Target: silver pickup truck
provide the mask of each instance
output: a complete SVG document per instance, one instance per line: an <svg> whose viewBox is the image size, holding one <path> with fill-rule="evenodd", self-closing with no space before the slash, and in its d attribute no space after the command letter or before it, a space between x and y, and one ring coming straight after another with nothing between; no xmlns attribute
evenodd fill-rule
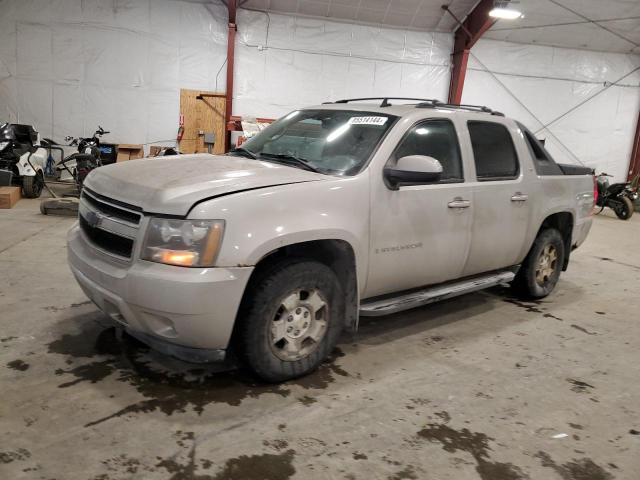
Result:
<svg viewBox="0 0 640 480"><path fill-rule="evenodd" d="M385 315L498 284L510 283L520 295L538 299L551 293L568 264L571 251L582 243L590 230L594 200L594 178L588 169L558 165L526 127L485 107L454 106L427 99L414 104L392 105L388 99L366 102L341 101L292 111L225 156L200 154L138 160L97 168L87 178L80 202L79 221L68 233L69 265L81 287L97 307L141 341L158 350L192 362L221 361L232 352L265 381L281 381L311 372L331 353L343 329L357 329L359 316Z"/></svg>

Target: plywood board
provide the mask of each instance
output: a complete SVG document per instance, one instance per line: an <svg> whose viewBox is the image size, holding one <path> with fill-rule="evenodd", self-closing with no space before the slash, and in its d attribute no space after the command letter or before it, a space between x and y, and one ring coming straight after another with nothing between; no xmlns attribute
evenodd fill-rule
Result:
<svg viewBox="0 0 640 480"><path fill-rule="evenodd" d="M210 95L223 95L206 91L181 89L180 96L180 111L184 118L184 133L179 145L180 151L184 153L193 153L208 152L207 147L204 143L203 135L199 135L199 132L214 132L216 138L213 153L220 154L224 153L225 117L224 119L226 100L223 96L206 96ZM204 95L201 100L196 99L200 95Z"/></svg>

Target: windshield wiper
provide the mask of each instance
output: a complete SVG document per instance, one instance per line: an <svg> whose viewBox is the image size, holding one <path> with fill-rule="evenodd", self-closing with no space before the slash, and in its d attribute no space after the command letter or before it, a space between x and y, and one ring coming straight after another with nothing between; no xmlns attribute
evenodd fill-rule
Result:
<svg viewBox="0 0 640 480"><path fill-rule="evenodd" d="M257 155L249 150L245 148L241 147L238 147L233 149L228 153L231 154L238 154L239 156L243 156L252 159L257 159Z"/></svg>
<svg viewBox="0 0 640 480"><path fill-rule="evenodd" d="M287 154L283 154L261 153L258 158L265 158L270 160L274 160L287 165L293 165L301 167L304 169L318 173L322 173L320 169L310 164L308 160L298 157L294 155Z"/></svg>

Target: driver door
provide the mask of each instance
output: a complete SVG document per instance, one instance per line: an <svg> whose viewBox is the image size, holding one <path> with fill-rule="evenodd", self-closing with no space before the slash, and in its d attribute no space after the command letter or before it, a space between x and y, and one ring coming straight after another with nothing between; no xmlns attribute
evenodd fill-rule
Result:
<svg viewBox="0 0 640 480"><path fill-rule="evenodd" d="M418 122L407 131L389 161L392 166L400 158L410 155L424 155L433 157L442 164L443 172L441 180L433 184L401 187L397 190L392 190L386 186L381 174L372 178L371 205L370 265L364 298L370 297L443 282L460 277L466 261L470 245L470 235L473 210L471 191L464 182L463 162L457 133L454 125L449 119L431 119Z"/></svg>

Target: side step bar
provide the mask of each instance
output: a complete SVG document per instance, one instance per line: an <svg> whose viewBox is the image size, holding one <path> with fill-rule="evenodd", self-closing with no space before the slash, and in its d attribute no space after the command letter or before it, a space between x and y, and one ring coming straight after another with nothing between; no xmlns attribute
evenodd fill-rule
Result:
<svg viewBox="0 0 640 480"><path fill-rule="evenodd" d="M414 308L445 299L480 290L500 284L511 282L514 278L516 274L511 271L502 271L495 273L449 283L442 285L437 285L409 293L400 294L397 296L380 299L365 300L361 303L359 312L361 316L380 316L387 315Z"/></svg>

